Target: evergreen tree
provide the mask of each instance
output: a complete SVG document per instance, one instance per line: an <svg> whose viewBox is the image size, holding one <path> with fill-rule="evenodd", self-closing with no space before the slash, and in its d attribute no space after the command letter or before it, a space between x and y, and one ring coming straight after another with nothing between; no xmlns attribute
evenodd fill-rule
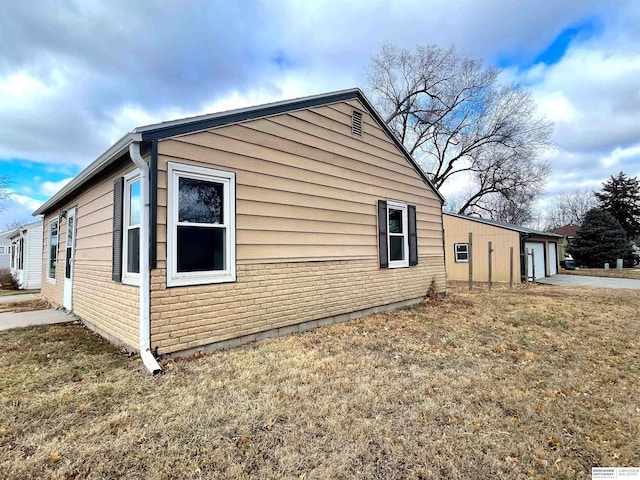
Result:
<svg viewBox="0 0 640 480"><path fill-rule="evenodd" d="M568 249L579 265L602 268L606 262L615 267L617 259L631 259L633 251L632 246L624 230L618 221L609 213L594 207L586 213L583 221Z"/></svg>
<svg viewBox="0 0 640 480"><path fill-rule="evenodd" d="M617 176L613 176L604 183L601 191L595 193L600 208L609 213L618 221L627 234L630 239L636 239L640 234L640 182L637 177L629 178L621 171Z"/></svg>

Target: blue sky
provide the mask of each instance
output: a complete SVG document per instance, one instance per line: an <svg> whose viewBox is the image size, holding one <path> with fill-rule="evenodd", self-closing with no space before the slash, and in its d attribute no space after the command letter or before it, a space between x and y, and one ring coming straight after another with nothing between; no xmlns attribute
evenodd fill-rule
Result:
<svg viewBox="0 0 640 480"><path fill-rule="evenodd" d="M0 156L0 174L12 176L12 197L0 214L0 230L11 221L30 221L30 212L123 135L138 125L358 86L365 89L366 67L382 43L391 42L406 48L433 43L445 47L454 46L463 54L503 68L504 81L517 81L529 87L542 112L555 123L555 150L547 154L553 170L545 198L575 190L597 189L605 179L621 170L633 176L640 174L640 11L634 1L519 1L507 0L359 1L192 1L166 0L161 4L149 0L100 2L87 0L51 2L37 0L4 3L0 17ZM460 186L453 183L442 190L445 195L454 195Z"/></svg>

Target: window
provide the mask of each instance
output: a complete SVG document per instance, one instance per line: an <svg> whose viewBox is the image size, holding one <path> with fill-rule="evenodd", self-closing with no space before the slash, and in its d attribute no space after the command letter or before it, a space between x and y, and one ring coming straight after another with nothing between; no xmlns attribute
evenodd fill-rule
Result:
<svg viewBox="0 0 640 480"><path fill-rule="evenodd" d="M236 276L235 261L235 174L216 170L173 163L169 163L168 168L169 181L168 185L167 254L167 285L172 286L227 282L234 281Z"/></svg>
<svg viewBox="0 0 640 480"><path fill-rule="evenodd" d="M123 257L122 261L123 269L122 282L128 284L135 285L139 285L140 261L139 253L140 251L140 221L142 201L141 200L141 184L138 170L130 173L124 177L124 195L123 228Z"/></svg>
<svg viewBox="0 0 640 480"><path fill-rule="evenodd" d="M387 211L388 221L388 239L389 261L389 268L404 267L408 266L408 246L407 223L407 205L394 202L387 202L388 207Z"/></svg>
<svg viewBox="0 0 640 480"><path fill-rule="evenodd" d="M48 255L47 280L55 280L56 276L57 255L58 243L58 219L49 222L49 250Z"/></svg>
<svg viewBox="0 0 640 480"><path fill-rule="evenodd" d="M5 246L0 246L0 255L6 255L8 253Z"/></svg>
<svg viewBox="0 0 640 480"><path fill-rule="evenodd" d="M380 268L395 268L412 266L418 264L417 245L416 207L402 202L378 200L379 255Z"/></svg>
<svg viewBox="0 0 640 480"><path fill-rule="evenodd" d="M464 262L468 262L469 257L469 253L468 249L469 245L468 243L455 243L454 248L455 262L457 263Z"/></svg>

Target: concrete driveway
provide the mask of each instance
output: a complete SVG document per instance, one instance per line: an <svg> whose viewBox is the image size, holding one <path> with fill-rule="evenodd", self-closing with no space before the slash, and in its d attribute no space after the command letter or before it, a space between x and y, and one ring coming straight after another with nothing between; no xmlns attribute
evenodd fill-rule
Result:
<svg viewBox="0 0 640 480"><path fill-rule="evenodd" d="M599 277L576 275L571 275L557 274L550 277L541 278L536 280L537 283L550 285L567 286L583 286L620 289L640 289L640 280L632 279L605 277Z"/></svg>

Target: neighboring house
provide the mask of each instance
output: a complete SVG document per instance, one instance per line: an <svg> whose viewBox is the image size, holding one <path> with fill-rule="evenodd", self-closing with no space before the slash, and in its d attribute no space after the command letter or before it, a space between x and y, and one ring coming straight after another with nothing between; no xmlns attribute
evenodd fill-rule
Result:
<svg viewBox="0 0 640 480"><path fill-rule="evenodd" d="M440 292L446 289L440 195L384 123L360 90L356 89L140 127L127 134L35 212L45 215L45 256L56 258L46 262L42 295L52 303L73 311L89 326L115 342L140 351L146 367L153 371L159 368L150 353L164 354L220 348L353 318L417 302L424 297L433 278Z"/></svg>
<svg viewBox="0 0 640 480"><path fill-rule="evenodd" d="M469 233L472 233L473 245L472 257L473 277L474 281L488 281L488 242L492 241L492 280L498 282L509 282L511 269L510 248L513 247L514 255L514 281L524 281L527 277L532 281L534 271L536 279L556 274L558 270L558 242L561 236L507 223L456 214L443 214L447 276L449 280L468 280L469 268ZM525 255L528 260L525 266ZM533 251L533 255L525 254Z"/></svg>
<svg viewBox="0 0 640 480"><path fill-rule="evenodd" d="M11 244L10 240L5 237L10 231L6 231L4 232L0 232L0 270L7 270L10 268L11 248Z"/></svg>
<svg viewBox="0 0 640 480"><path fill-rule="evenodd" d="M559 258L561 261L564 260L568 247L571 243L575 237L577 230L581 227L578 225L571 224L563 226L557 229L550 230L550 233L554 233L563 237L559 244Z"/></svg>
<svg viewBox="0 0 640 480"><path fill-rule="evenodd" d="M37 289L41 288L42 257L42 250L43 226L42 219L38 221L23 225L17 228L4 233L5 237L10 241L10 270L13 276L16 280L20 289Z"/></svg>

